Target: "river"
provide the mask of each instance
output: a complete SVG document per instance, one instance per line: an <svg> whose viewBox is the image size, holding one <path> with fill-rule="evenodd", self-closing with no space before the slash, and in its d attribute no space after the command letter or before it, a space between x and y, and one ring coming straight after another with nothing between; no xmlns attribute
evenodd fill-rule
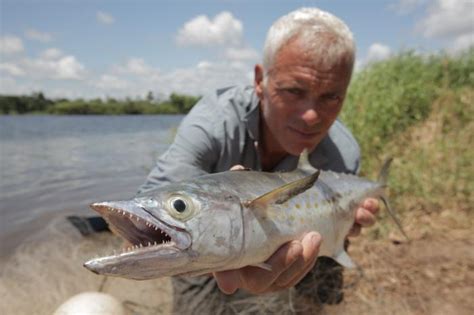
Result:
<svg viewBox="0 0 474 315"><path fill-rule="evenodd" d="M144 181L156 158L167 149L183 116L179 115L133 116L68 116L26 115L24 116L0 116L0 235L2 256L6 255L26 238L30 237L40 230L52 219L73 213L87 215L95 215L87 206L92 202L113 199L122 199L132 197L137 189Z"/></svg>

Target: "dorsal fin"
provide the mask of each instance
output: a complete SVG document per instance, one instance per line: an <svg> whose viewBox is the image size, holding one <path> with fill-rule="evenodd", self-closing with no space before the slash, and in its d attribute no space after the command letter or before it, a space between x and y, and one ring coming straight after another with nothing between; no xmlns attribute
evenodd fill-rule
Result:
<svg viewBox="0 0 474 315"><path fill-rule="evenodd" d="M296 180L284 185L279 187L252 200L244 202L243 204L245 207L258 208L265 207L271 204L281 204L312 187L320 174L319 169L316 172L309 176Z"/></svg>

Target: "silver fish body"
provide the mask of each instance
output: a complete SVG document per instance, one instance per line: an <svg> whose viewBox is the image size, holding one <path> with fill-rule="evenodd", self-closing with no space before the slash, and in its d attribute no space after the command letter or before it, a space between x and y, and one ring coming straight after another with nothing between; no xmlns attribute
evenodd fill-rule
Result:
<svg viewBox="0 0 474 315"><path fill-rule="evenodd" d="M250 265L265 266L264 262L283 244L291 240L298 239L306 232L317 231L323 236L319 255L332 257L345 266L353 266L343 247L344 240L355 220L355 211L362 200L368 197L383 197L384 182L374 182L353 175L324 171L312 175L299 171L288 173L271 173L248 171L229 171L197 177L186 181L166 185L132 200L96 203L91 206L106 219L113 230L133 245L124 252L87 261L84 266L95 273L135 279L146 279L177 275L197 275L217 271L235 269Z"/></svg>

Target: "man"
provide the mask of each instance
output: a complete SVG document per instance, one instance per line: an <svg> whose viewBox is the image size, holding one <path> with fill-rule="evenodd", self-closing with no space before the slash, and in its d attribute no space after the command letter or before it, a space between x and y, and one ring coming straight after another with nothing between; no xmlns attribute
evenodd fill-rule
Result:
<svg viewBox="0 0 474 315"><path fill-rule="evenodd" d="M360 156L358 145L348 130L336 118L341 110L354 65L354 44L351 32L344 23L329 13L314 9L300 9L281 18L273 24L268 33L264 48L263 63L255 66L254 87L234 87L223 89L203 98L184 119L170 148L160 157L145 184L139 189L139 194L164 184L208 173L225 171L236 165L264 171L289 171L296 168L299 154L306 148L309 152L309 162L315 167L320 169L354 173L358 172ZM215 273L210 277L185 278L177 277L172 280L175 291L175 311L190 313L218 313L218 306L223 313L232 312L235 308L222 308L223 303L245 298L250 295L279 291L289 288L305 286L311 298L318 302L338 302L341 298L340 293L331 296L331 286L341 287L340 270L334 262L318 262L318 267L313 269L322 240L316 230L294 241L284 245L266 262L272 266L272 271L251 267ZM358 234L361 226L373 225L378 207L377 200L367 199L356 212L356 223L351 234ZM329 267L336 268L336 283L327 285L322 290L318 289L326 280L325 273L331 273Z"/></svg>

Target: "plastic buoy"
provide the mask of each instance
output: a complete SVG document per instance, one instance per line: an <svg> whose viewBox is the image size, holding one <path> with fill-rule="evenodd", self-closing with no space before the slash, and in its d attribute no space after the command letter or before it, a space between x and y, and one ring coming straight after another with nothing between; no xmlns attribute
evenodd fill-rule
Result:
<svg viewBox="0 0 474 315"><path fill-rule="evenodd" d="M55 311L53 315L125 315L125 310L121 302L109 294L97 292L85 292L75 295L66 301Z"/></svg>

